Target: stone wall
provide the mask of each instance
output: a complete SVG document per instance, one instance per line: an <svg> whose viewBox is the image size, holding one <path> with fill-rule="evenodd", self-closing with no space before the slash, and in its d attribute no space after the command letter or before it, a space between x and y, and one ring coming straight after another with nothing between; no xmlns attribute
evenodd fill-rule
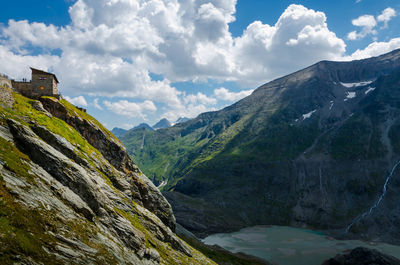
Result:
<svg viewBox="0 0 400 265"><path fill-rule="evenodd" d="M18 81L14 81L13 79L12 84L12 89L13 87L15 91L25 96L30 97L32 96L31 86L31 82Z"/></svg>
<svg viewBox="0 0 400 265"><path fill-rule="evenodd" d="M12 86L11 80L9 80L9 79L5 77L0 75L0 86L7 87L7 88L11 88Z"/></svg>

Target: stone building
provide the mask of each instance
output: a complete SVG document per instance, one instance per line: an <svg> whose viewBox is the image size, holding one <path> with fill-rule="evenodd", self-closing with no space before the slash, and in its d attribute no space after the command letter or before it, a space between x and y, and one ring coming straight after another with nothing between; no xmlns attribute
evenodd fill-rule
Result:
<svg viewBox="0 0 400 265"><path fill-rule="evenodd" d="M28 97L35 98L42 96L50 96L59 97L58 88L58 80L55 74L50 73L40 70L34 68L30 68L32 72L32 77L30 82L24 80L22 81L13 81L12 86L15 90L23 95Z"/></svg>

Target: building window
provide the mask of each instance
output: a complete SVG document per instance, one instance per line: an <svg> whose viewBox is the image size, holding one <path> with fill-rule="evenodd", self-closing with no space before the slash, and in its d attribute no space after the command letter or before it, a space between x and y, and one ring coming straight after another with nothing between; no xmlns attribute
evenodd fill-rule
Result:
<svg viewBox="0 0 400 265"><path fill-rule="evenodd" d="M44 90L44 86L40 86L40 89L43 90Z"/></svg>
<svg viewBox="0 0 400 265"><path fill-rule="evenodd" d="M46 80L48 78L44 77L39 77L39 80Z"/></svg>

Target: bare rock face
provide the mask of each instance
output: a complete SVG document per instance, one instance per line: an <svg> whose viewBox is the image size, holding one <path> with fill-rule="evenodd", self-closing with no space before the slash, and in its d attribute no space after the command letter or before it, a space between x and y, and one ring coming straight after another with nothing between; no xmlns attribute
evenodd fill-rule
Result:
<svg viewBox="0 0 400 265"><path fill-rule="evenodd" d="M375 250L360 247L354 249L348 254L339 255L324 262L322 265L400 265L400 260L388 255L383 254Z"/></svg>
<svg viewBox="0 0 400 265"><path fill-rule="evenodd" d="M115 138L110 135L107 135L99 126L88 119L85 119L80 115L73 111L69 111L67 107L55 98L44 97L46 98L39 98L45 109L56 117L63 120L73 127L94 147L99 150L108 161L117 169L122 170L138 171L139 170L129 157L123 145ZM64 101L66 104L70 103Z"/></svg>
<svg viewBox="0 0 400 265"><path fill-rule="evenodd" d="M89 119L83 118L75 112L68 109L65 105L70 104L64 101L62 104L58 99L45 97L40 99L45 109L56 117L65 121L74 128L94 147L101 153L108 162L118 170L124 172L126 176L125 180L131 185L132 191L132 198L141 202L142 206L155 213L162 221L174 231L176 223L171 206L149 179L148 179L132 161L123 145L112 134L107 134L94 122Z"/></svg>
<svg viewBox="0 0 400 265"><path fill-rule="evenodd" d="M0 264L144 264L216 264L175 236L175 220L170 206L166 200L131 161L120 143L110 136L91 116L70 115L60 102L49 98L45 100L45 110L31 106L32 101L15 94L16 105L12 107L0 107ZM126 157L125 163L117 163L117 158ZM61 120L57 116L71 122L72 126ZM101 150L94 148L95 143ZM74 107L70 110L78 112Z"/></svg>

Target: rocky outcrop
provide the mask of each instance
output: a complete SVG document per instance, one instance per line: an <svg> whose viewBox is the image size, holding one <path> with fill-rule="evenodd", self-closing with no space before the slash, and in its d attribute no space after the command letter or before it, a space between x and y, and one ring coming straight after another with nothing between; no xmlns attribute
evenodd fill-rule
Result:
<svg viewBox="0 0 400 265"><path fill-rule="evenodd" d="M100 222L108 228L114 230L124 242L126 246L138 252L145 251L145 238L144 234L130 224L130 222L115 212L114 207L126 208L129 213L129 205L125 205L121 202L114 202L118 196L105 182L100 175L85 169L84 167L87 163L78 164L72 161L65 155L51 146L51 143L68 154L74 153L73 147L64 142L60 137L56 137L43 127L35 126L36 130L41 132L41 136L50 135L48 143L38 138L32 130L26 126L20 124L12 119L8 119L7 122L18 148L28 155L33 162L42 168L63 186L67 187L80 198L80 203L75 203L74 199L67 202L76 212L81 214L91 222L95 217L99 218ZM190 256L191 252L180 240L175 237L171 230L158 221L148 212L149 216L143 216L151 229L158 232L157 237L161 240L171 243L172 247Z"/></svg>
<svg viewBox="0 0 400 265"><path fill-rule="evenodd" d="M88 116L82 113L78 114L78 110L72 109L68 102L49 97L44 97L39 99L46 110L56 117L65 121L74 128L94 147L101 153L108 162L118 170L124 172L126 176L125 180L131 185L132 189L131 197L140 202L144 207L153 212L168 226L174 231L175 227L175 218L170 205L167 200L163 197L159 191L147 177L142 174L138 167L134 164L126 151L125 147L111 134L94 121ZM118 182L116 187L119 187Z"/></svg>
<svg viewBox="0 0 400 265"><path fill-rule="evenodd" d="M64 104L56 98L48 97L42 97L40 100L46 110L56 117L63 120L74 128L94 147L101 152L104 157L116 168L119 170L139 171L137 167L130 159L123 145L115 138L110 134L108 134L103 130L93 121L78 114L78 109L72 109L68 102L64 100Z"/></svg>
<svg viewBox="0 0 400 265"><path fill-rule="evenodd" d="M328 260L321 265L400 265L400 260L388 255L383 254L375 250L360 247L354 249L348 254L342 254Z"/></svg>
<svg viewBox="0 0 400 265"><path fill-rule="evenodd" d="M166 200L154 186L146 180L145 176L132 164L130 169L123 167L117 168L73 128L63 121L55 118L56 114L47 115L40 107L34 108L31 101L19 95L15 95L15 108L11 109L0 107L0 226L1 230L0 245L0 264L7 264L153 264L215 264L173 234L174 218L170 207ZM95 130L86 127L86 131L94 132L98 129L105 135L109 134L92 121L86 126L96 126ZM93 119L90 117L80 117L82 123L84 119Z"/></svg>

